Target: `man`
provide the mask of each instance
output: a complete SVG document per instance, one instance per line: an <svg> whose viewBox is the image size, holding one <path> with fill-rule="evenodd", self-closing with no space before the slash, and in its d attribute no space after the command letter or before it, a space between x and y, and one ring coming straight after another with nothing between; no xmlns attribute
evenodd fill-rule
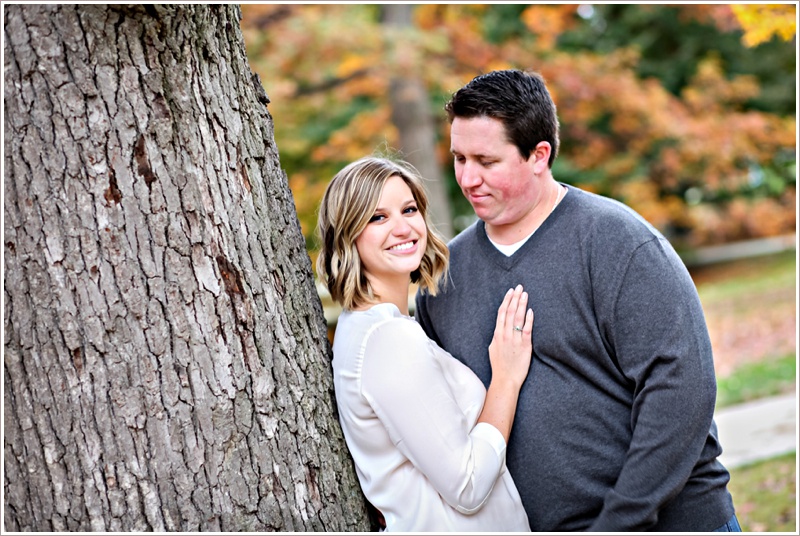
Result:
<svg viewBox="0 0 800 536"><path fill-rule="evenodd" d="M642 218L621 203L558 183L550 172L560 144L556 108L540 75L511 70L480 75L454 94L446 109L450 122L456 180L480 219L450 242L451 266L447 286L435 297L422 292L417 298L416 317L430 337L473 369L487 386L491 376L486 350L491 340L496 312L506 290L520 284L530 294L529 305L534 311L533 364L521 392L507 452L507 465L520 492L533 531L740 531L727 485L729 474L716 457L722 452L713 418L716 388L711 347L699 298L687 270L666 239Z"/></svg>

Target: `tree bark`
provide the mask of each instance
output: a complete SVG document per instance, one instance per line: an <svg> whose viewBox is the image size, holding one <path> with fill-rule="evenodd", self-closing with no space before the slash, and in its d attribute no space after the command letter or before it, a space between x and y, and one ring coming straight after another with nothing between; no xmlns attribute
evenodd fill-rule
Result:
<svg viewBox="0 0 800 536"><path fill-rule="evenodd" d="M13 531L319 531L369 530L368 514L336 416L325 322L285 173L281 170L266 93L247 65L238 7L230 5L5 5L4 184L4 530Z"/></svg>
<svg viewBox="0 0 800 536"><path fill-rule="evenodd" d="M400 151L405 159L415 166L428 181L425 185L430 199L430 217L437 230L447 239L454 237L454 230L452 214L446 182L436 155L436 129L426 87L419 78L408 75L401 77L394 77L390 82L390 100L392 112L392 122L398 128ZM412 15L413 5L388 3L381 6L381 20L384 25L403 29L412 25ZM404 48L411 46L410 41L397 39L395 53L401 58L410 52Z"/></svg>

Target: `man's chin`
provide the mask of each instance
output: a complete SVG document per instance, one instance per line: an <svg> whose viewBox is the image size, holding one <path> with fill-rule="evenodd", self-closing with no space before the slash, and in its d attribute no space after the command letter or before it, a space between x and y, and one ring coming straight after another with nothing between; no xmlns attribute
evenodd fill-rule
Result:
<svg viewBox="0 0 800 536"><path fill-rule="evenodd" d="M495 215L484 207L475 207L473 204L473 209L477 217L487 223L491 223L495 219Z"/></svg>

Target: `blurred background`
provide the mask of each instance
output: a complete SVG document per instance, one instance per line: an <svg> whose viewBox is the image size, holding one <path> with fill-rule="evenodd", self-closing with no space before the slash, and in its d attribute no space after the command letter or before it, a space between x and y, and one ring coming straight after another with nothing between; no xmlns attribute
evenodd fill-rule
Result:
<svg viewBox="0 0 800 536"><path fill-rule="evenodd" d="M474 214L455 183L444 105L452 93L479 74L496 69L514 68L541 72L558 107L562 145L552 173L557 180L622 201L632 207L665 234L687 263L703 302L714 349L719 386L718 408L796 391L797 268L796 239L797 74L796 3L786 4L573 4L567 5L481 4L244 4L242 25L251 66L258 73L268 94L282 166L286 170L311 259L316 261L316 212L321 195L332 176L349 162L375 151L398 151L427 177L434 223L449 238L474 222ZM792 453L732 470L731 487L745 532L796 532L796 455ZM333 327L337 313L322 293L328 322Z"/></svg>

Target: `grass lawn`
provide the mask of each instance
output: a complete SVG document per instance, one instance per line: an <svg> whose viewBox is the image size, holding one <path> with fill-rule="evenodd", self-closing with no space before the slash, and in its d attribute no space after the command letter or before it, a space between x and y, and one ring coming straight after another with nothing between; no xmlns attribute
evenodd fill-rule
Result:
<svg viewBox="0 0 800 536"><path fill-rule="evenodd" d="M796 354L792 353L781 357L769 358L758 362L742 364L726 377L718 378L717 401L717 408L728 406L761 398L790 392L796 389Z"/></svg>
<svg viewBox="0 0 800 536"><path fill-rule="evenodd" d="M797 285L796 252L790 252L727 263L692 271L705 312L713 345L717 372L717 408L796 390L797 378L796 339ZM780 532L797 534L796 452L732 470L729 487L743 532Z"/></svg>
<svg viewBox="0 0 800 536"><path fill-rule="evenodd" d="M755 464L731 470L731 479L729 486L736 509L737 517L744 532L784 532L797 534L796 503L796 452Z"/></svg>
<svg viewBox="0 0 800 536"><path fill-rule="evenodd" d="M718 386L717 406L721 407L796 390L796 321L797 307L796 292L797 278L796 251L740 260L695 269L691 271L703 306L713 346Z"/></svg>
<svg viewBox="0 0 800 536"><path fill-rule="evenodd" d="M781 288L791 289L793 298L797 279L796 252L792 250L780 253L728 262L692 269L691 272L701 298L704 304L732 298L743 297L762 294L772 289Z"/></svg>

